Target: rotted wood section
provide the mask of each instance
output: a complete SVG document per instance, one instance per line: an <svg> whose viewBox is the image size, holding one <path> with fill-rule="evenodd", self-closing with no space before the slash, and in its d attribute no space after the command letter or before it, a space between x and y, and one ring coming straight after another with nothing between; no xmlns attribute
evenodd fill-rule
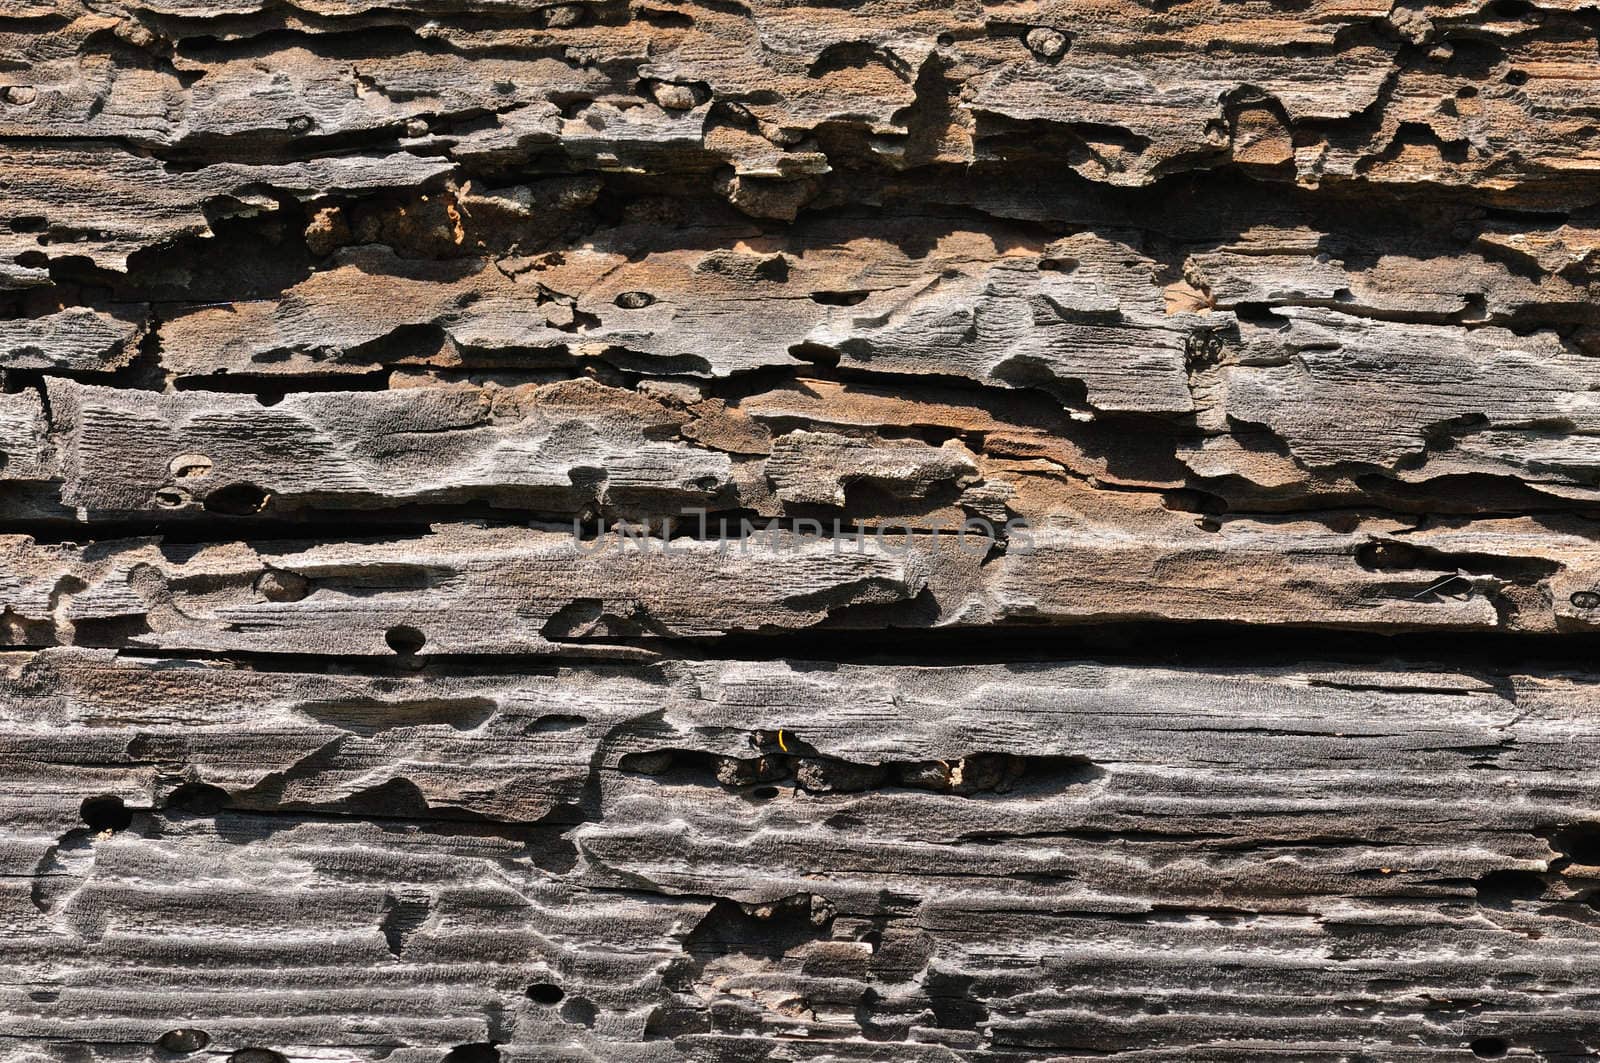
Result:
<svg viewBox="0 0 1600 1063"><path fill-rule="evenodd" d="M696 1063L1591 1060L1600 1052L1600 147L1596 11L1574 2L1411 3L541 0L0 0L0 1063Z"/></svg>

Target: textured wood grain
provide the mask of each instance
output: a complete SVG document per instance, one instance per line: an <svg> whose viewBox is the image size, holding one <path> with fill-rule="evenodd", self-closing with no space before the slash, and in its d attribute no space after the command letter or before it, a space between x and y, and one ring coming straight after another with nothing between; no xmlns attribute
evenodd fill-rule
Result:
<svg viewBox="0 0 1600 1063"><path fill-rule="evenodd" d="M107 1054L135 1052L179 1019L225 1044L270 1041L293 1055L337 1039L345 1059L422 1058L416 1046L494 1041L504 1059L721 1055L856 1059L896 1042L895 1058L1054 1059L1109 1052L1161 1059L1263 1055L1296 1030L1318 1030L1298 1058L1471 1056L1465 1042L1493 1036L1578 1048L1591 1034L1595 861L1592 684L1577 676L1383 668L1232 670L1061 664L949 667L835 666L789 662L676 662L645 670L387 679L119 660L107 650L12 656L0 694L6 747L27 753L10 771L27 798L8 797L6 952L51 967L36 993L10 996L8 1040L81 1038L87 1022ZM82 824L85 799L121 810L112 827Z"/></svg>
<svg viewBox="0 0 1600 1063"><path fill-rule="evenodd" d="M1600 1056L1600 687L1600 223L1596 11L1575 0L1097 3L1086 0L577 0L0 0L0 967L0 1063L1052 1063L1056 1061L1576 1061Z"/></svg>

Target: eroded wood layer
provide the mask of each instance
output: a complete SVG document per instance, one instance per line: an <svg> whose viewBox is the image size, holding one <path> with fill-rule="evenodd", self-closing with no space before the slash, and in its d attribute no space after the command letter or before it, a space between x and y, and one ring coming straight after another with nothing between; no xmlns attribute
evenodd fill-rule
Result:
<svg viewBox="0 0 1600 1063"><path fill-rule="evenodd" d="M3 950L12 968L46 972L31 994L16 986L2 996L8 1041L90 1039L105 1058L137 1058L179 1018L223 1046L269 1041L295 1058L335 1043L341 1059L436 1059L436 1045L494 1043L502 1059L1072 1059L1108 1054L1139 1058L1466 1058L1489 1037L1554 1058L1579 1058L1592 1038L1597 924L1590 903L1599 871L1594 685L1582 676L1363 666L1260 670L1109 666L1090 662L938 667L712 662L386 678L119 660L111 651L57 650L10 656L0 695L8 771Z"/></svg>

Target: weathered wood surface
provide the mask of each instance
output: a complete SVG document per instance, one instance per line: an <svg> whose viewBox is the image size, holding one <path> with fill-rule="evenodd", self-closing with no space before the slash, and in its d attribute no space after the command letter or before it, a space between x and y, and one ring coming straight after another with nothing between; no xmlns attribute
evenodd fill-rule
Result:
<svg viewBox="0 0 1600 1063"><path fill-rule="evenodd" d="M0 0L0 962L0 1063L377 1063L1310 1060L1590 1059L1600 1054L1600 639L1600 50L1594 6L1569 0L1375 3L545 0Z"/></svg>
<svg viewBox="0 0 1600 1063"><path fill-rule="evenodd" d="M1065 1059L1107 1053L1161 1059L1292 1057L1443 1059L1495 1037L1577 1059L1592 1040L1599 928L1590 903L1600 871L1595 688L1586 676L1386 667L1246 670L1064 664L928 667L677 661L645 669L379 678L118 659L109 650L13 654L0 685L0 740L14 759L7 805L3 951L10 965L49 973L6 994L9 1040L88 1041L105 1058L140 1058L179 1016L223 1045L270 1043L311 1058L436 1059L407 1045L496 1043L502 1059Z"/></svg>

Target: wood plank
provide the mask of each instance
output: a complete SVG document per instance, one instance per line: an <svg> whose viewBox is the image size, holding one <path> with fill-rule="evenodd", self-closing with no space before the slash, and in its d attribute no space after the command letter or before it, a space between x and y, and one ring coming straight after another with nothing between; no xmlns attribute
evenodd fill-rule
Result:
<svg viewBox="0 0 1600 1063"><path fill-rule="evenodd" d="M105 650L13 655L0 684L0 743L27 756L7 758L7 954L55 966L41 991L5 995L9 1039L91 1036L115 1053L155 1040L179 1017L223 1046L267 1042L294 1056L321 1044L360 1060L437 1044L495 1041L503 1059L650 1049L700 1058L735 1050L845 1059L886 1038L909 1043L901 1058L1026 1059L1103 1052L1212 1057L1373 1051L1419 1059L1458 1053L1481 1036L1537 1052L1585 1035L1594 929L1585 904L1594 876L1593 684L1567 673L1355 666L1240 670L1067 663L939 667L711 661L555 673L374 678L122 660ZM1349 1016L1443 993L1473 999L1471 1007L1389 1012L1381 1025ZM112 827L85 826L78 806L87 798L111 802ZM1529 979L1555 980L1552 998L1522 993Z"/></svg>

